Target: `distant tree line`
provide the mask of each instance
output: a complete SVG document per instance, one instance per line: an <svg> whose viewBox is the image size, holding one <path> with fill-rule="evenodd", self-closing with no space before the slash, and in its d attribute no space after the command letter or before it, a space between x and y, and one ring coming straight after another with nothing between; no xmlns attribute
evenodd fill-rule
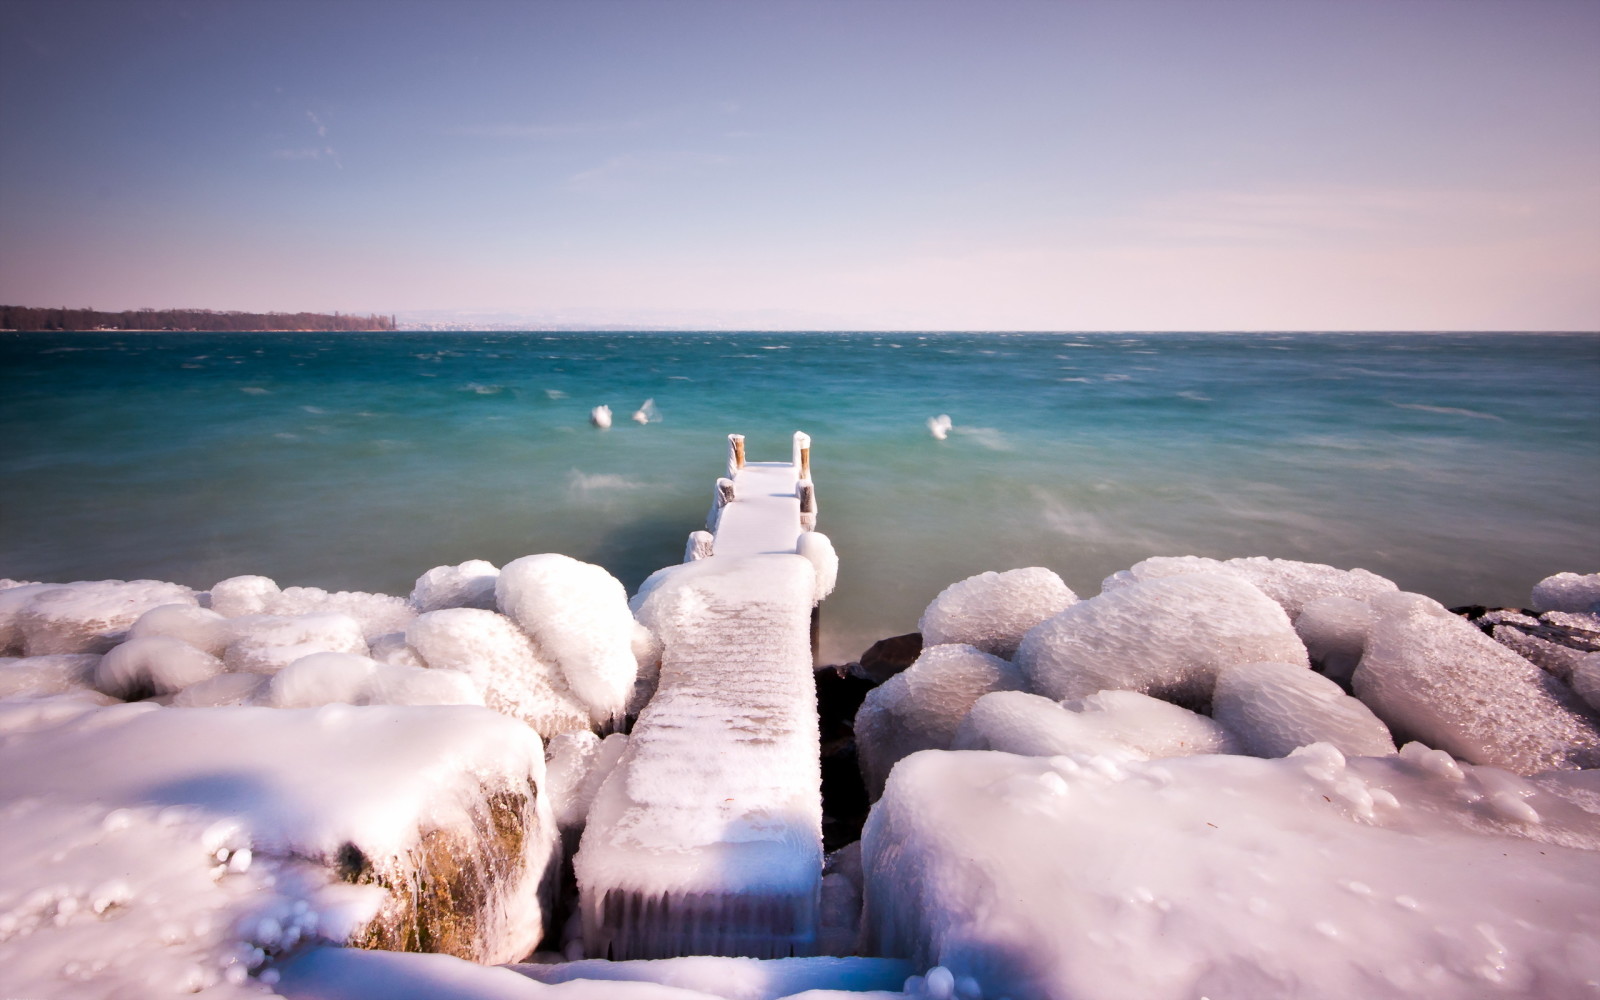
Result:
<svg viewBox="0 0 1600 1000"><path fill-rule="evenodd" d="M46 308L0 305L0 329L23 331L162 330L220 332L296 331L331 331L335 332L394 331L396 323L394 316L299 313L256 313L194 309L146 309L117 312L101 312L89 309Z"/></svg>

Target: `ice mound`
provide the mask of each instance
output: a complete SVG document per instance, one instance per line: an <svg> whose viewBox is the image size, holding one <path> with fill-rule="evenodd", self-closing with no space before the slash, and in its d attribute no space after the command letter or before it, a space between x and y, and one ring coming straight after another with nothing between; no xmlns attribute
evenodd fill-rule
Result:
<svg viewBox="0 0 1600 1000"><path fill-rule="evenodd" d="M819 603L831 593L836 583L839 566L839 560L831 541L827 536L813 530L801 532L796 549L797 553L811 561L816 572L816 586L814 603Z"/></svg>
<svg viewBox="0 0 1600 1000"><path fill-rule="evenodd" d="M1347 1000L1352 997L1426 996L1431 1000L1476 1000L1485 996L1572 997L1587 996L1599 974L1600 805L1591 776L1562 774L1527 782L1490 768L1462 767L1419 746L1410 756L1346 759L1321 744L1277 760L1215 755L1082 766L1068 758L1035 758L993 753L923 752L901 761L868 821L862 842L866 879L863 948L976 980L984 996L1058 1000L1188 1000L1203 996Z"/></svg>
<svg viewBox="0 0 1600 1000"><path fill-rule="evenodd" d="M164 635L146 635L128 639L103 655L94 670L93 684L96 689L120 699L131 701L155 696L175 694L184 688L219 674L224 670L223 660L178 638Z"/></svg>
<svg viewBox="0 0 1600 1000"><path fill-rule="evenodd" d="M423 668L427 667L427 662L407 643L405 632L396 632L377 637L371 641L370 656L379 662L399 666L406 666Z"/></svg>
<svg viewBox="0 0 1600 1000"><path fill-rule="evenodd" d="M1571 685L1576 692L1595 711L1600 712L1600 653L1588 653L1577 663L1572 672Z"/></svg>
<svg viewBox="0 0 1600 1000"><path fill-rule="evenodd" d="M555 553L521 557L502 568L496 587L497 605L535 641L541 651L559 666L573 695L587 706L592 720L600 724L622 716L630 701L638 668L632 650L635 625L622 584L602 568Z"/></svg>
<svg viewBox="0 0 1600 1000"><path fill-rule="evenodd" d="M223 673L184 688L173 697L171 703L173 707L196 708L256 705L264 694L271 678L266 675L250 673Z"/></svg>
<svg viewBox="0 0 1600 1000"><path fill-rule="evenodd" d="M226 618L213 610L189 604L169 604L159 606L144 613L131 627L128 634L130 638L163 636L181 640L193 647L217 657L222 657L233 636L233 631Z"/></svg>
<svg viewBox="0 0 1600 1000"><path fill-rule="evenodd" d="M511 620L493 611L458 607L425 613L413 621L406 634L407 643L431 668L461 671L473 680L488 707L524 722L544 737L591 727L591 712L568 688L564 673L543 659L533 641Z"/></svg>
<svg viewBox="0 0 1600 1000"><path fill-rule="evenodd" d="M546 789L553 806L556 822L563 832L581 830L598 789L620 758L629 738L622 733L611 733L602 740L591 731L582 730L560 734L548 741L546 752L547 778Z"/></svg>
<svg viewBox="0 0 1600 1000"><path fill-rule="evenodd" d="M408 601L417 612L422 613L449 608L465 607L491 610L495 609L495 586L500 572L492 563L482 560L470 560L454 566L439 566L429 570L417 579Z"/></svg>
<svg viewBox="0 0 1600 1000"><path fill-rule="evenodd" d="M15 651L27 656L73 653L103 653L122 640L136 620L145 612L163 604L198 603L193 591L180 585L146 580L130 581L108 580L58 584L27 585L0 590L0 652Z"/></svg>
<svg viewBox="0 0 1600 1000"><path fill-rule="evenodd" d="M1011 663L966 644L926 646L913 665L867 693L855 717L854 730L861 771L870 799L877 799L895 762L920 749L949 749L966 714L980 697L991 692L1024 688L1023 677Z"/></svg>
<svg viewBox="0 0 1600 1000"><path fill-rule="evenodd" d="M273 674L304 656L322 652L354 653L364 656L370 652L360 624L348 615L337 613L321 613L296 616L252 615L232 620L230 624L235 637L226 649L223 659L229 671Z"/></svg>
<svg viewBox="0 0 1600 1000"><path fill-rule="evenodd" d="M1077 602L1077 598L1056 573L1041 567L1029 567L1002 572L986 572L952 584L935 597L920 617L919 628L927 645L966 644L1000 657L1010 658L1028 630Z"/></svg>
<svg viewBox="0 0 1600 1000"><path fill-rule="evenodd" d="M1014 659L1028 680L1028 689L1053 699L1081 698L1105 689L1133 690L1196 707L1208 705L1217 669L1230 664L1269 661L1307 665L1307 654L1282 607L1240 577L1230 573L1187 573L1122 584L1092 599L1071 606L1027 632Z"/></svg>
<svg viewBox="0 0 1600 1000"><path fill-rule="evenodd" d="M1262 757L1284 757L1299 747L1324 742L1351 756L1380 756L1397 752L1388 728L1361 702L1347 694L1332 680L1299 666L1275 663L1229 665L1218 672L1213 698L1213 718L1237 734L1246 753Z"/></svg>
<svg viewBox="0 0 1600 1000"><path fill-rule="evenodd" d="M1114 574L1102 582L1103 590L1111 590L1134 582L1196 572L1226 572L1235 574L1253 584L1283 607L1292 620L1306 604L1322 598L1334 596L1365 600L1376 594L1398 590L1393 582L1363 569L1341 570L1327 565L1264 557L1235 558L1224 561L1194 556L1156 557L1142 561L1128 570Z"/></svg>
<svg viewBox="0 0 1600 1000"><path fill-rule="evenodd" d="M541 743L525 726L483 708L463 707L185 708L121 704L65 716L46 726L0 733L0 803L47 797L54 803L91 803L102 817L110 810L158 810L163 822L193 815L207 827L237 831L226 847L247 853L238 864L312 862L315 878L306 892L344 880L379 898L359 920L343 920L332 910L292 906L311 896L291 896L248 932L269 953L293 945L292 924L305 926L338 943L397 949L424 946L479 961L502 962L526 956L539 940L542 909L538 891L553 855L554 824L540 791L545 776ZM163 919L155 935L136 942L153 957L171 940ZM87 839L74 867L109 865ZM224 902L234 895L208 878L204 888ZM141 879L149 865L131 864L117 870ZM86 948L77 954L85 964L98 960L100 948ZM191 922L174 931L179 941L194 933ZM15 863L9 837L0 865ZM207 872L230 857L209 860ZM0 888L24 878L0 878ZM24 884L39 885L30 872Z"/></svg>
<svg viewBox="0 0 1600 1000"><path fill-rule="evenodd" d="M358 654L325 652L308 655L293 662L272 676L267 691L267 703L276 708L309 708L333 703L364 704L366 690L377 665L372 659Z"/></svg>
<svg viewBox="0 0 1600 1000"><path fill-rule="evenodd" d="M1294 622L1294 628L1305 645L1312 664L1328 677L1347 684L1359 662L1373 621L1373 612L1366 601L1340 596L1329 596L1305 603Z"/></svg>
<svg viewBox="0 0 1600 1000"><path fill-rule="evenodd" d="M1352 681L1355 693L1401 739L1416 739L1475 764L1492 764L1524 775L1553 768L1600 767L1600 726L1594 714L1560 682L1425 596L1407 593L1378 596L1371 601L1376 617L1365 653Z"/></svg>
<svg viewBox="0 0 1600 1000"><path fill-rule="evenodd" d="M1540 612L1558 611L1575 613L1600 612L1600 572L1583 575L1564 571L1546 578L1534 586L1530 596L1530 603L1533 609Z"/></svg>
<svg viewBox="0 0 1600 1000"><path fill-rule="evenodd" d="M246 575L228 578L213 585L209 592L209 608L227 618L265 614L267 599L281 592L276 582L264 576Z"/></svg>
<svg viewBox="0 0 1600 1000"><path fill-rule="evenodd" d="M959 728L950 748L962 750L995 750L1027 756L1112 757L1118 759L1138 760L1195 754L1240 752L1237 740L1224 725L1186 709L1136 692L1107 690L1064 705L1022 691L1003 691L984 695L973 706Z"/></svg>
<svg viewBox="0 0 1600 1000"><path fill-rule="evenodd" d="M317 587L289 587L274 595L267 596L264 601L264 613L283 616L299 616L322 613L342 613L357 621L361 626L363 637L368 641L381 635L403 630L417 612L403 599L389 595L346 591L332 593Z"/></svg>
<svg viewBox="0 0 1600 1000"><path fill-rule="evenodd" d="M91 678L101 657L97 654L51 654L42 656L24 658L0 657L0 698L33 698L87 691L91 688Z"/></svg>

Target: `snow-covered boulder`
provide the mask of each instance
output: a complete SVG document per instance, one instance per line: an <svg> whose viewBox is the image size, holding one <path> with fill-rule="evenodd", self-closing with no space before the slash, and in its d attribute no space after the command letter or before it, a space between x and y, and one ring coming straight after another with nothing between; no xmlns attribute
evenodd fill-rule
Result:
<svg viewBox="0 0 1600 1000"><path fill-rule="evenodd" d="M1024 680L1011 663L966 644L927 646L912 667L868 692L854 719L854 732L862 775L870 798L877 799L890 770L898 760L921 749L949 749L963 718L980 697L994 691L1022 689Z"/></svg>
<svg viewBox="0 0 1600 1000"><path fill-rule="evenodd" d="M205 680L222 672L225 667L221 659L173 636L154 634L131 638L106 652L95 667L92 681L96 689L123 700L132 700L177 693L189 685Z"/></svg>
<svg viewBox="0 0 1600 1000"><path fill-rule="evenodd" d="M11 657L0 658L0 699L13 698L38 698L90 690L95 669L101 658L99 654L51 654L42 656L21 658Z"/></svg>
<svg viewBox="0 0 1600 1000"><path fill-rule="evenodd" d="M919 625L925 645L966 644L1002 658L1010 658L1028 630L1076 602L1077 598L1056 573L1043 567L1026 567L1003 572L984 572L951 585L939 593L922 614Z"/></svg>
<svg viewBox="0 0 1600 1000"><path fill-rule="evenodd" d="M462 607L491 610L495 609L495 589L499 571L492 563L484 560L469 560L460 564L434 567L423 574L417 579L408 600L411 606L419 613Z"/></svg>
<svg viewBox="0 0 1600 1000"><path fill-rule="evenodd" d="M12 588L0 592L0 615L10 619L8 647L20 639L21 653L29 656L64 653L103 653L124 639L135 621L147 611L164 604L196 604L195 592L181 585L147 580L128 581L106 580Z"/></svg>
<svg viewBox="0 0 1600 1000"><path fill-rule="evenodd" d="M554 553L521 557L502 568L496 584L497 606L534 640L542 653L560 668L572 693L587 706L595 724L622 717L632 696L638 666L633 653L634 621L623 585L601 567Z"/></svg>
<svg viewBox="0 0 1600 1000"><path fill-rule="evenodd" d="M232 620L230 624L234 637L224 653L224 662L230 671L272 674L301 658L316 653L329 652L368 655L369 649L359 623L347 615L335 613L295 616L253 615Z"/></svg>
<svg viewBox="0 0 1600 1000"><path fill-rule="evenodd" d="M198 650L220 658L233 638L233 632L227 618L213 610L190 604L169 604L156 607L144 613L131 627L128 634L130 639L163 636L181 640Z"/></svg>
<svg viewBox="0 0 1600 1000"><path fill-rule="evenodd" d="M1102 584L1103 590L1111 590L1134 582L1196 572L1220 572L1233 573L1253 584L1282 606L1291 619L1295 619L1306 604L1319 599L1336 596L1365 601L1376 594L1398 590L1394 582L1363 569L1343 570L1322 564L1264 557L1248 557L1220 560L1194 556L1154 557L1109 577Z"/></svg>
<svg viewBox="0 0 1600 1000"><path fill-rule="evenodd" d="M214 584L208 593L209 608L227 618L265 614L267 600L281 592L276 582L267 577L255 575L243 575L225 579Z"/></svg>
<svg viewBox="0 0 1600 1000"><path fill-rule="evenodd" d="M171 703L172 707L189 708L211 708L260 704L267 696L266 691L271 678L266 674L244 673L222 673L210 678L188 686L173 696Z"/></svg>
<svg viewBox="0 0 1600 1000"><path fill-rule="evenodd" d="M1576 692L1595 712L1600 712L1600 652L1585 654L1572 671L1571 685Z"/></svg>
<svg viewBox="0 0 1600 1000"><path fill-rule="evenodd" d="M973 978L983 996L1059 1000L1191 1000L1196 997L1292 997L1309 1000L1407 996L1443 1000L1587 996L1599 975L1600 815L1592 776L1564 773L1527 781L1492 768L1463 767L1420 746L1408 756L1345 759L1329 746L1316 745L1279 760L1209 754L1147 762L1025 757L997 753L923 752L897 765L861 839L866 880L862 951Z"/></svg>
<svg viewBox="0 0 1600 1000"><path fill-rule="evenodd" d="M1365 653L1352 679L1355 694L1402 740L1416 739L1475 764L1492 764L1524 775L1553 768L1600 767L1600 721L1565 685L1427 597L1398 592L1372 599L1375 620Z"/></svg>
<svg viewBox="0 0 1600 1000"><path fill-rule="evenodd" d="M1107 690L1063 705L1022 691L1002 691L984 695L975 703L960 726L950 748L968 750L995 750L1029 756L1065 755L1083 759L1099 756L1138 760L1203 753L1238 753L1237 741L1227 728L1211 719L1175 705L1131 691Z"/></svg>
<svg viewBox="0 0 1600 1000"><path fill-rule="evenodd" d="M1367 601L1343 596L1329 596L1307 602L1294 620L1294 628L1305 645L1312 664L1326 676L1341 683L1347 683L1360 661L1373 620L1373 611Z"/></svg>
<svg viewBox="0 0 1600 1000"><path fill-rule="evenodd" d="M461 671L473 680L488 707L524 722L545 738L591 726L591 712L568 688L564 673L543 658L532 640L511 620L490 610L454 608L425 613L412 622L406 633L407 644L432 668Z"/></svg>
<svg viewBox="0 0 1600 1000"><path fill-rule="evenodd" d="M1299 666L1275 663L1229 665L1219 671L1213 694L1213 718L1237 734L1246 753L1262 757L1284 757L1299 747L1315 743L1328 743L1351 757L1393 754L1397 751L1388 729L1363 703L1348 695L1332 680Z"/></svg>
<svg viewBox="0 0 1600 1000"><path fill-rule="evenodd" d="M626 747L628 737L620 733L611 733L602 740L591 731L581 730L561 734L548 741L546 753L547 775L546 790L551 801L557 823L564 833L581 831L590 807L601 784L615 767Z"/></svg>
<svg viewBox="0 0 1600 1000"><path fill-rule="evenodd" d="M1029 690L1053 699L1079 698L1107 689L1133 690L1198 708L1208 704L1217 669L1230 664L1266 661L1308 664L1306 653L1283 608L1252 585L1233 573L1185 573L1126 584L1073 605L1027 632L1014 659L1025 676Z"/></svg>
<svg viewBox="0 0 1600 1000"><path fill-rule="evenodd" d="M1564 572L1547 577L1533 587L1530 597L1531 608L1540 612L1564 612L1575 613L1600 612L1600 573L1582 574Z"/></svg>

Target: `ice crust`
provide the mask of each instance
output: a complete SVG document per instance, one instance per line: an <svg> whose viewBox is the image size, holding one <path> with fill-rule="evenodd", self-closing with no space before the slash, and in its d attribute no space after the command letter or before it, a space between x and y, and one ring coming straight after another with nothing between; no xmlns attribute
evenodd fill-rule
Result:
<svg viewBox="0 0 1600 1000"><path fill-rule="evenodd" d="M1246 753L1262 757L1285 757L1297 748L1314 743L1326 743L1351 756L1391 755L1397 751L1388 729L1363 703L1345 693L1334 681L1295 664L1257 663L1224 667L1218 674L1213 696L1213 718L1237 735Z"/></svg>
<svg viewBox="0 0 1600 1000"><path fill-rule="evenodd" d="M564 831L581 831L595 796L601 785L615 767L626 747L628 738L626 734L613 733L601 739L591 731L584 730L560 734L548 742L546 752L547 776L547 791L551 799L557 824Z"/></svg>
<svg viewBox="0 0 1600 1000"><path fill-rule="evenodd" d="M1319 599L1336 596L1364 600L1378 594L1399 589L1392 581L1362 569L1341 570L1327 565L1258 556L1219 560L1196 556L1152 557L1105 579L1102 584L1103 591L1113 590L1131 583L1189 573L1232 573L1253 584L1282 606L1291 619L1297 617L1306 604Z"/></svg>
<svg viewBox="0 0 1600 1000"><path fill-rule="evenodd" d="M1048 757L1062 755L1084 760L1101 755L1130 761L1196 754L1240 752L1240 744L1227 727L1205 716L1137 692L1108 690L1062 705L1043 697L1019 691L1002 691L979 698L962 722L950 749L994 750L1027 756Z"/></svg>
<svg viewBox="0 0 1600 1000"><path fill-rule="evenodd" d="M1352 679L1355 694L1402 740L1416 739L1475 764L1491 764L1523 775L1554 768L1600 767L1600 720L1565 685L1425 596L1399 592L1372 599L1375 620L1365 653Z"/></svg>
<svg viewBox="0 0 1600 1000"><path fill-rule="evenodd" d="M623 585L602 568L557 553L522 557L504 566L495 585L499 610L515 621L560 668L573 695L587 706L592 720L598 724L621 718L630 702L638 667L633 654L634 622Z"/></svg>
<svg viewBox="0 0 1600 1000"><path fill-rule="evenodd" d="M1077 597L1053 571L1040 567L1029 567L1000 572L985 572L946 587L925 609L918 624L926 645L965 644L997 656L1010 659L1027 631L1077 602Z"/></svg>
<svg viewBox="0 0 1600 1000"><path fill-rule="evenodd" d="M368 705L484 705L483 697L471 679L462 672L446 669L431 669L383 664L361 655L341 653L318 653L301 658L271 677L266 690L266 703L277 708L308 708L331 704Z"/></svg>
<svg viewBox="0 0 1600 1000"><path fill-rule="evenodd" d="M1600 652L1584 654L1573 668L1571 681L1573 689L1595 712L1600 712Z"/></svg>
<svg viewBox="0 0 1600 1000"><path fill-rule="evenodd" d="M1366 601L1344 596L1329 596L1307 602L1294 620L1294 628L1306 647L1311 662L1326 676L1342 683L1348 683L1362 655L1373 621L1373 612Z"/></svg>
<svg viewBox="0 0 1600 1000"><path fill-rule="evenodd" d="M179 639L198 650L220 658L234 637L234 632L227 619L213 610L189 604L170 604L156 607L146 612L133 624L128 633L130 638L141 638L157 636Z"/></svg>
<svg viewBox="0 0 1600 1000"><path fill-rule="evenodd" d="M81 653L103 653L122 640L140 615L163 604L197 604L193 590L180 585L148 580L127 581L105 580L57 584L26 585L0 590L0 653L19 653L26 656Z"/></svg>
<svg viewBox="0 0 1600 1000"><path fill-rule="evenodd" d="M124 700L133 700L150 696L174 694L186 687L222 673L224 666L223 661L211 653L198 649L181 639L170 636L157 634L134 637L117 645L103 655L94 669L93 683L98 690Z"/></svg>
<svg viewBox="0 0 1600 1000"><path fill-rule="evenodd" d="M1573 613L1600 612L1600 573L1580 574L1564 572L1545 578L1533 587L1530 597L1530 603L1533 609L1540 612L1556 611Z"/></svg>
<svg viewBox="0 0 1600 1000"><path fill-rule="evenodd" d="M1054 699L1080 698L1105 689L1133 690L1191 706L1207 706L1217 670L1229 664L1269 661L1308 665L1306 652L1282 607L1235 573L1190 572L1120 584L1092 599L1076 603L1027 632L1013 660L1027 678L1029 690Z"/></svg>
<svg viewBox="0 0 1600 1000"><path fill-rule="evenodd" d="M1346 759L1330 746L1315 745L1278 760L1222 755L1081 765L1067 757L1033 758L993 752L922 752L901 761L868 821L862 843L867 879L864 948L977 980L985 996L1057 1000L1176 1000L1203 996L1328 998L1423 995L1433 1000L1588 996L1600 971L1600 795L1589 775L1551 775L1531 783L1491 768L1461 766L1420 746L1399 757Z"/></svg>
<svg viewBox="0 0 1600 1000"><path fill-rule="evenodd" d="M495 591L499 570L491 563L484 560L469 560L458 565L434 567L418 578L408 600L410 604L419 614L449 608L473 608L495 610Z"/></svg>
<svg viewBox="0 0 1600 1000"><path fill-rule="evenodd" d="M224 661L229 671L272 674L301 658L315 653L330 652L368 655L369 649L360 624L353 617L340 613L316 613L296 616L254 614L230 621L234 636L224 654Z"/></svg>
<svg viewBox="0 0 1600 1000"><path fill-rule="evenodd" d="M95 669L101 658L98 654L52 654L34 657L0 657L0 699L21 697L26 698L42 697L88 691Z"/></svg>
<svg viewBox="0 0 1600 1000"><path fill-rule="evenodd" d="M913 665L868 692L854 719L854 732L862 775L870 798L877 799L895 762L920 749L949 749L965 716L979 698L993 691L1018 690L1025 686L1021 674L1011 663L967 644L926 646Z"/></svg>
<svg viewBox="0 0 1600 1000"><path fill-rule="evenodd" d="M537 982L557 984L581 980L612 983L645 982L700 992L728 1000L780 1000L809 990L896 991L916 970L907 962L897 959L850 957L806 957L763 960L737 957L689 956L668 959L613 962L592 959L556 965L517 964L509 967Z"/></svg>
<svg viewBox="0 0 1600 1000"><path fill-rule="evenodd" d="M799 536L797 543L797 552L812 562L816 575L816 586L814 596L814 603L819 603L831 593L836 584L839 566L839 560L830 539L825 535L815 531L804 531Z"/></svg>
<svg viewBox="0 0 1600 1000"><path fill-rule="evenodd" d="M471 678L489 707L520 720L545 737L591 727L591 711L568 689L565 673L542 657L536 644L510 619L493 611L465 608L432 611L418 617L407 630L407 643L431 668L457 670Z"/></svg>

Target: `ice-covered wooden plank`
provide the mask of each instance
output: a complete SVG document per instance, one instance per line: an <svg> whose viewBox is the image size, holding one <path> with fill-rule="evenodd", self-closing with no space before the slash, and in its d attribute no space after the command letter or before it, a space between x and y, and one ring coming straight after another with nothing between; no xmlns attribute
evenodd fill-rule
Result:
<svg viewBox="0 0 1600 1000"><path fill-rule="evenodd" d="M747 463L734 477L735 501L721 508L715 531L714 554L729 557L794 552L801 529L796 469L791 462L775 463Z"/></svg>
<svg viewBox="0 0 1600 1000"><path fill-rule="evenodd" d="M723 553L657 574L640 606L640 616L663 641L664 651L658 692L637 720L622 760L596 796L575 862L580 889L585 947L590 956L626 959L708 954L778 957L810 954L815 950L821 869L820 772L809 629L815 586L813 565L801 555L733 556Z"/></svg>

